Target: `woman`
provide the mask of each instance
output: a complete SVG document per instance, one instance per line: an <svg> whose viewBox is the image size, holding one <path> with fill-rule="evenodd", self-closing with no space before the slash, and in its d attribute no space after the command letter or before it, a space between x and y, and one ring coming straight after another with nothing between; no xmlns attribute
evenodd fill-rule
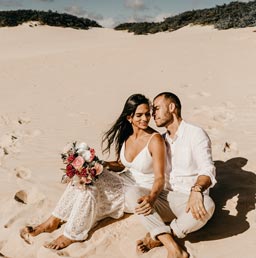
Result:
<svg viewBox="0 0 256 258"><path fill-rule="evenodd" d="M51 216L43 223L34 228L29 226L22 229L20 233L26 242L31 243L31 238L43 232L52 232L66 222L64 233L60 237L45 245L45 247L55 249L61 249L66 247L75 242L86 240L89 231L97 222L106 217L119 218L122 216L124 211L131 213L135 212L140 216L149 215L152 211L153 205L164 186L165 152L165 146L162 137L154 130L148 126L150 119L150 102L146 97L140 94L134 94L127 99L121 114L115 123L103 137L103 143L108 143L104 151L110 152L110 149L114 143L116 153L117 161L105 162L104 166L109 170L101 174L99 178L93 186L88 187L86 191L82 191L69 184L57 205ZM117 172L121 171L126 167L129 170L119 176L111 172L111 170Z"/></svg>

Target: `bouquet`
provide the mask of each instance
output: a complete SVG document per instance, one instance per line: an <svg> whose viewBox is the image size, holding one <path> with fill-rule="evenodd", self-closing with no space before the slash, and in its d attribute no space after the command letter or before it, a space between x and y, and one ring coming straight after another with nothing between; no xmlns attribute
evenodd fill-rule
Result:
<svg viewBox="0 0 256 258"><path fill-rule="evenodd" d="M71 181L73 185L75 185L82 189L85 189L86 185L92 185L94 181L96 181L101 173L103 172L103 161L98 158L95 153L94 149L89 147L86 143L80 143L74 142L73 144L69 144L64 148L64 152L60 155L66 167L64 170L66 174L62 178L62 182L66 182Z"/></svg>

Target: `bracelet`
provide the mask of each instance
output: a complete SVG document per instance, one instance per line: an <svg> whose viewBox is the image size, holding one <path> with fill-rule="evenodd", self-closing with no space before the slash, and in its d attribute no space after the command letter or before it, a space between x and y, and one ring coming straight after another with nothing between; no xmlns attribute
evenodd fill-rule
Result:
<svg viewBox="0 0 256 258"><path fill-rule="evenodd" d="M203 191L203 186L199 185L200 184L195 184L195 185L191 187L191 191L195 192L199 192L202 193Z"/></svg>

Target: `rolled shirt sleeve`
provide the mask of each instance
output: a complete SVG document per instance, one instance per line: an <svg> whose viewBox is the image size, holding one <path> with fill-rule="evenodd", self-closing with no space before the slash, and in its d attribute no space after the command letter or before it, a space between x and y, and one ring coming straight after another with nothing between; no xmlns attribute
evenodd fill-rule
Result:
<svg viewBox="0 0 256 258"><path fill-rule="evenodd" d="M193 154L193 158L197 165L197 171L198 176L202 175L209 176L211 180L211 183L210 188L214 186L217 182L215 177L216 175L216 169L213 162L212 158L211 143L210 139L204 130L198 127L197 130L196 129L192 138Z"/></svg>

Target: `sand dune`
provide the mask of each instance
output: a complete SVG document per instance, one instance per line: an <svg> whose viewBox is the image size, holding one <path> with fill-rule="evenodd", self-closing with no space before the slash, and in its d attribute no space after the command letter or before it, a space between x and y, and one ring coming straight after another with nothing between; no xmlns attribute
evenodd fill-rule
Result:
<svg viewBox="0 0 256 258"><path fill-rule="evenodd" d="M130 258L137 257L135 250L135 241L143 236L146 232L133 215L116 221L108 219L100 223L88 240L82 243L76 243L63 250L54 252L43 247L44 243L53 239L62 232L63 227L51 234L42 234L34 239L32 246L25 243L19 236L19 229L26 224L37 224L48 217L65 186L60 183L62 165L60 155L63 145L74 140L83 141L96 148L97 153L103 158L100 153L100 141L102 134L117 117L127 97L133 93L143 93L151 98L161 91L172 91L179 95L183 103L183 115L184 119L203 127L211 137L213 146L213 156L217 169L218 185L211 191L216 203L216 214L206 227L185 239L185 245L194 258L221 258L225 257L240 258L256 258L255 228L256 224L255 202L256 184L256 80L255 74L256 40L255 28L220 31L215 30L211 27L187 27L171 33L159 33L154 35L138 36L109 29L93 29L86 31L39 26L33 27L23 25L15 28L0 28L0 129L0 215L0 256L15 258L40 258L51 257ZM159 247L140 257L157 258L166 256L165 248ZM14 198L17 193L20 199Z"/></svg>

